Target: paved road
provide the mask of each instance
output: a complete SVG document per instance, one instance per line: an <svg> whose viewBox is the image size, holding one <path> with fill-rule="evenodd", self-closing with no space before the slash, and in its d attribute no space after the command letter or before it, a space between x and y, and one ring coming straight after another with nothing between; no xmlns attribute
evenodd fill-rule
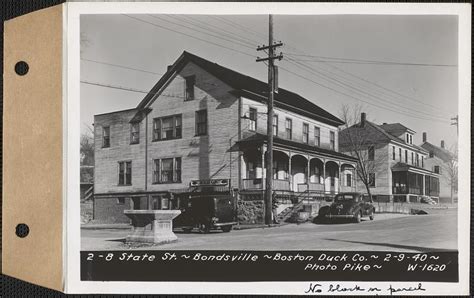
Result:
<svg viewBox="0 0 474 298"><path fill-rule="evenodd" d="M366 250L420 252L457 249L457 208L449 210L434 210L426 215L377 214L375 221L365 220L359 224L348 223L330 224L319 224L307 223L298 225L292 224L277 227L240 230L234 230L229 233L215 232L208 234L190 233L192 234L177 233L179 241L172 243L152 246L148 245L132 246L124 243L128 230L82 230L82 250L99 250L152 249L163 250L167 249L226 250L349 250Z"/></svg>

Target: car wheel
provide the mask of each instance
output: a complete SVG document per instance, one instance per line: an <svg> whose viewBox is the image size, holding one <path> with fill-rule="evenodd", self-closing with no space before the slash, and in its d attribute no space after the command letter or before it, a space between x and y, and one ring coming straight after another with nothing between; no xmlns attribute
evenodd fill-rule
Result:
<svg viewBox="0 0 474 298"><path fill-rule="evenodd" d="M199 228L199 231L204 234L206 234L210 232L210 226L207 224L201 224Z"/></svg>
<svg viewBox="0 0 474 298"><path fill-rule="evenodd" d="M223 226L221 227L222 231L226 233L231 231L232 229L232 225L225 225L227 226Z"/></svg>
<svg viewBox="0 0 474 298"><path fill-rule="evenodd" d="M186 233L190 233L192 230L192 228L183 228L183 232Z"/></svg>
<svg viewBox="0 0 474 298"><path fill-rule="evenodd" d="M361 216L362 218L361 212L357 212L355 215L355 219L354 219L356 223L360 223L361 221Z"/></svg>
<svg viewBox="0 0 474 298"><path fill-rule="evenodd" d="M371 213L369 217L370 220L374 220L375 213L375 209L372 209Z"/></svg>

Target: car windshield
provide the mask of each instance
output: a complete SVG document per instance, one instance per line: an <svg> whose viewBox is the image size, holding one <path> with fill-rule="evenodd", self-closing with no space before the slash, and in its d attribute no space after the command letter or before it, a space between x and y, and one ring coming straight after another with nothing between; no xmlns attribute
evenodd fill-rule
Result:
<svg viewBox="0 0 474 298"><path fill-rule="evenodd" d="M356 200L356 195L354 194L338 194L337 196L336 194L335 200L336 202L347 201L351 201Z"/></svg>

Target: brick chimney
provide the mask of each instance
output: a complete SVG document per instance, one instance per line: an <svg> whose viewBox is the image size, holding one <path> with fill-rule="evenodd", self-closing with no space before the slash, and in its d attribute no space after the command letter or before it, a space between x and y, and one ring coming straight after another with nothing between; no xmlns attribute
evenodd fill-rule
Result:
<svg viewBox="0 0 474 298"><path fill-rule="evenodd" d="M445 144L444 140L441 140L441 148L445 149L443 148L445 148Z"/></svg>
<svg viewBox="0 0 474 298"><path fill-rule="evenodd" d="M361 119L360 123L361 127L364 127L365 126L366 118L366 114L367 113L363 112L361 114Z"/></svg>
<svg viewBox="0 0 474 298"><path fill-rule="evenodd" d="M427 142L427 133L425 132L423 132L422 137L423 143Z"/></svg>

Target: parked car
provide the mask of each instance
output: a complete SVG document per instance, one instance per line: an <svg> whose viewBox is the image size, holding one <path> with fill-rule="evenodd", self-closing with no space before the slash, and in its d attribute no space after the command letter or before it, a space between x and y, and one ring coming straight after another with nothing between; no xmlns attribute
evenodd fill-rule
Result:
<svg viewBox="0 0 474 298"><path fill-rule="evenodd" d="M318 215L320 219L330 220L337 219L352 219L356 222L359 223L363 217L367 217L371 220L374 220L375 212L375 208L372 201L369 196L361 193L355 192L349 193L340 193L335 196L333 203L329 206L325 206L320 209Z"/></svg>

